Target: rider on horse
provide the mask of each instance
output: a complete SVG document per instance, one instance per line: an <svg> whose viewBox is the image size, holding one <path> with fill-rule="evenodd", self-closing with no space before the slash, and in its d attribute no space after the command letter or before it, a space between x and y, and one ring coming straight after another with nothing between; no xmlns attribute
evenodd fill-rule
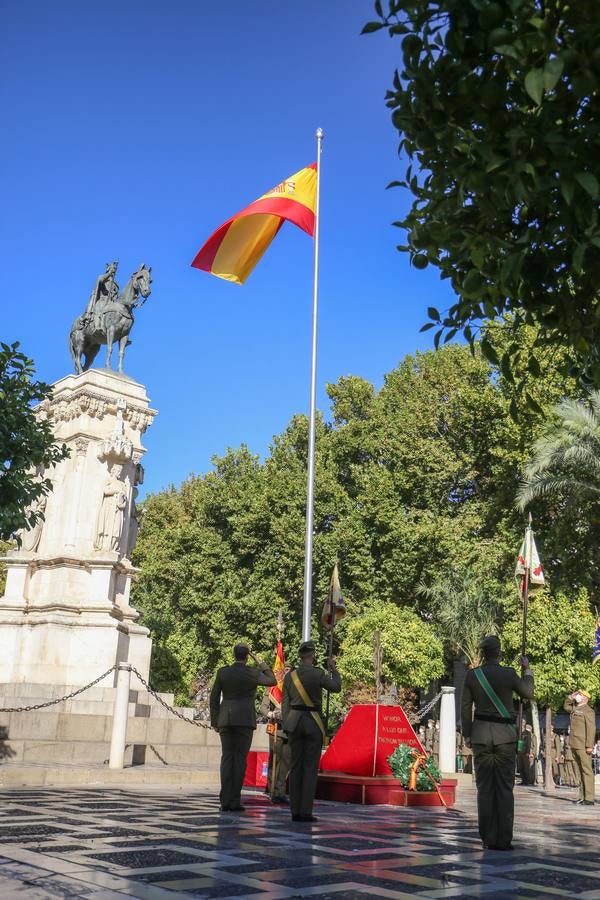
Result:
<svg viewBox="0 0 600 900"><path fill-rule="evenodd" d="M119 287L115 280L115 276L118 266L118 262L114 261L106 265L106 272L99 276L90 297L84 314L82 318L84 326L90 323L98 327L97 318L101 313L105 311L109 304L118 300L119 291Z"/></svg>

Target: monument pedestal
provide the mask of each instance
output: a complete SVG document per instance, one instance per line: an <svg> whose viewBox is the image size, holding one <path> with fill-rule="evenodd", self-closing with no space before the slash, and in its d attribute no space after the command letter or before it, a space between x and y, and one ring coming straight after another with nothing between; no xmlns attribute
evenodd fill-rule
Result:
<svg viewBox="0 0 600 900"><path fill-rule="evenodd" d="M38 407L38 414L51 422L56 438L70 448L71 456L40 476L52 479L53 491L39 503L45 520L21 535L22 545L2 558L8 567L5 595L0 600L0 683L21 683L77 686L86 684L118 662L129 661L148 679L151 645L148 629L136 624L138 612L129 605L131 579L136 571L129 558L136 539L140 518L135 502L138 486L143 480L141 436L157 414L150 407L144 386L108 370L90 370L79 375L70 375L56 382L52 398ZM112 674L105 684L115 683Z"/></svg>

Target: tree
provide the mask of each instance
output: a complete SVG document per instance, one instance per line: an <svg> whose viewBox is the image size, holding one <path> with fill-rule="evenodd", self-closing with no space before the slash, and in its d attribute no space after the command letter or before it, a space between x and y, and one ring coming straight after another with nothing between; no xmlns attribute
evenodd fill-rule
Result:
<svg viewBox="0 0 600 900"><path fill-rule="evenodd" d="M339 665L339 670L345 685L375 684L373 657L373 635L378 629L381 633L381 642L383 653L381 675L385 683L394 683L401 687L426 688L431 681L441 676L444 670L442 645L432 625L425 622L411 610L400 608L389 602L376 604L349 622L343 642Z"/></svg>
<svg viewBox="0 0 600 900"><path fill-rule="evenodd" d="M600 671L591 664L591 654L595 623L595 619L589 608L589 599L586 589L581 589L573 598L560 591L551 596L545 590L530 598L528 610L527 653L535 678L535 696L539 706L551 705L555 710L562 708L565 697L578 687L588 690L594 703L600 696ZM515 600L513 610L503 629L502 635L504 654L517 668L521 645L521 607Z"/></svg>
<svg viewBox="0 0 600 900"><path fill-rule="evenodd" d="M391 183L408 189L414 199L409 213L395 224L406 231L406 244L400 245L419 270L431 262L451 284L458 298L445 313L430 307L428 328L438 326L435 343L460 331L472 343L480 323L512 313L511 327L517 335L524 322L540 329L528 365L533 375L548 346L565 344L573 350L575 371L600 387L600 253L600 131L598 124L600 109L600 19L595 3L558 0L389 0L384 13L382 0L376 0L377 21L366 24L363 33L387 29L391 37L401 39L402 64L386 97L394 125L401 135L400 148L409 162L404 179ZM517 354L509 349L504 366L525 374ZM493 347L483 340L481 351L496 363Z"/></svg>
<svg viewBox="0 0 600 900"><path fill-rule="evenodd" d="M419 583L433 584L445 571L480 571L483 558L490 597L496 596L513 570L515 555L522 536L522 516L514 509L514 493L520 471L544 422L530 414L515 423L508 414L513 388L476 349L450 344L437 351L406 356L377 392L366 380L350 375L327 387L332 401L331 422L317 421L314 551L313 634L319 636L319 616L336 556L348 613L336 630L345 649L349 627L378 604L412 614L423 629L439 629L435 602L416 593ZM180 487L149 497L134 559L141 571L133 587L133 600L153 634L152 680L156 686L185 697L196 675L209 672L230 658L232 644L243 638L264 654L273 654L278 609L284 609L286 656L292 660L301 635L308 428L306 416L294 416L284 432L275 436L266 459L260 460L243 446L214 459L212 471L188 479ZM559 377L542 369L538 398L553 401L564 394ZM546 535L549 541L556 523L548 519Z"/></svg>
<svg viewBox="0 0 600 900"><path fill-rule="evenodd" d="M456 655L465 656L470 668L480 665L480 643L486 635L497 633L501 612L497 595L498 585L489 579L487 583L476 576L474 572L455 570L437 578L430 586L423 585L420 591L432 604L439 636L449 647L452 653Z"/></svg>
<svg viewBox="0 0 600 900"><path fill-rule="evenodd" d="M35 371L33 362L20 352L18 342L9 345L0 342L0 539L8 540L12 534L20 529L34 526L42 514L31 507L37 500L51 491L53 483L47 478L41 477L41 473L68 456L68 448L56 444L50 423L36 415L30 404L48 399L52 390L50 385L33 380Z"/></svg>
<svg viewBox="0 0 600 900"><path fill-rule="evenodd" d="M548 501L563 540L563 556L570 549L571 560L581 569L586 573L596 596L600 585L600 391L593 391L586 402L568 399L559 404L555 409L556 418L534 444L531 457L524 470L524 479L517 491L517 504L522 510L538 501Z"/></svg>

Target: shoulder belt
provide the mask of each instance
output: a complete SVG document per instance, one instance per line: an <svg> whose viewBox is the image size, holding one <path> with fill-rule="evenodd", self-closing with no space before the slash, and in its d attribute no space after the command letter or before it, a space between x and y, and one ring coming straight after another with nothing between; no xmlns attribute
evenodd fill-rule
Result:
<svg viewBox="0 0 600 900"><path fill-rule="evenodd" d="M326 737L326 733L323 721L319 713L316 709L313 703L301 681L296 670L292 670L290 674L291 675L291 679L305 706L309 708L312 717L319 727L324 738Z"/></svg>
<svg viewBox="0 0 600 900"><path fill-rule="evenodd" d="M473 671L480 685L500 715L508 721L505 723L511 725L514 729L516 735L516 725L511 721L512 717L504 704L495 691L481 668L475 668Z"/></svg>

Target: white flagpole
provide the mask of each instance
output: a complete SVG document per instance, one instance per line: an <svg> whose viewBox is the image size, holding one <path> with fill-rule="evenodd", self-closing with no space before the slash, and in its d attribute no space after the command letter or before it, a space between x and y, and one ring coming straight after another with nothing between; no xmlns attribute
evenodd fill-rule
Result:
<svg viewBox="0 0 600 900"><path fill-rule="evenodd" d="M320 223L320 181L323 132L319 127L316 132L317 148L317 173L314 241L314 264L313 287L311 371L310 405L306 517L303 612L302 633L303 642L310 639L311 627L312 597L313 518L314 500L314 472L315 450L316 411L317 340L318 306L319 227Z"/></svg>

